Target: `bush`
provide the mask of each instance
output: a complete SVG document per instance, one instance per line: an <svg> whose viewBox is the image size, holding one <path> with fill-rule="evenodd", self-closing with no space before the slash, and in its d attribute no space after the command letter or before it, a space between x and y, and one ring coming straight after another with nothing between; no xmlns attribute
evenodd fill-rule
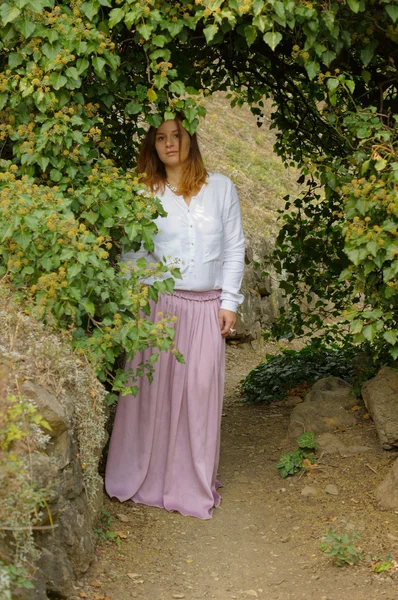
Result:
<svg viewBox="0 0 398 600"><path fill-rule="evenodd" d="M114 380L111 375L116 358L125 350L128 360L138 351L149 346L160 351L169 350L173 345L174 331L171 318L160 318L156 326L142 315L149 310L149 299L157 299L158 292L173 291L173 278L157 281L150 288L143 281L150 275L161 278L167 268L160 263L148 267L143 258L133 269L117 262L123 245L126 250L140 246L136 238L143 240L148 249L153 248L151 239L156 228L152 218L165 213L157 200L144 194L138 179L130 173L122 174L108 160L98 161L89 185L63 192L56 185L51 188L36 184L28 176L15 176L16 166L2 161L2 167L8 166L8 171L0 174L0 276L5 275L12 288L24 301L27 311L39 319L71 332L72 346L80 353L85 355L95 367L101 381L111 380L116 390L124 386L122 374ZM148 374L158 355L155 351L146 367Z"/></svg>
<svg viewBox="0 0 398 600"><path fill-rule="evenodd" d="M318 349L308 346L299 351L291 350L284 350L278 355L266 355L266 360L251 371L241 384L245 401L254 403L271 402L285 397L288 390L305 383L311 385L321 378L333 375L333 376L340 377L350 383L354 383L354 372L352 362L353 357L358 353L358 347L352 347L337 349L330 349L322 348Z"/></svg>

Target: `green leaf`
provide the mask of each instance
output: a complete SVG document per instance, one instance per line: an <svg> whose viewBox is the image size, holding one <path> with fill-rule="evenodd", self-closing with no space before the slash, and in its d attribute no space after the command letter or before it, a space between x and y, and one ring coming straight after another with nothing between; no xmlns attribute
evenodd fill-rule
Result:
<svg viewBox="0 0 398 600"><path fill-rule="evenodd" d="M36 24L24 19L24 20L17 22L16 26L18 30L22 33L23 36L27 39L32 36L36 29Z"/></svg>
<svg viewBox="0 0 398 600"><path fill-rule="evenodd" d="M57 183L61 180L63 176L62 174L59 170L55 169L51 169L50 174L50 179L55 182Z"/></svg>
<svg viewBox="0 0 398 600"><path fill-rule="evenodd" d="M336 57L336 53L333 51L328 50L328 51L322 53L322 59L326 66L329 66L331 63Z"/></svg>
<svg viewBox="0 0 398 600"><path fill-rule="evenodd" d="M281 42L282 38L282 34L279 32L274 32L268 31L270 32L265 33L263 37L263 39L268 45L273 51L280 42Z"/></svg>
<svg viewBox="0 0 398 600"><path fill-rule="evenodd" d="M391 348L388 350L395 361L398 357L398 345Z"/></svg>
<svg viewBox="0 0 398 600"><path fill-rule="evenodd" d="M52 72L49 79L51 84L55 90L59 90L61 87L65 86L67 82L67 78L59 72Z"/></svg>
<svg viewBox="0 0 398 600"><path fill-rule="evenodd" d="M394 345L397 343L398 335L398 331L396 330L389 330L391 331L386 331L383 333L383 337L389 344Z"/></svg>
<svg viewBox="0 0 398 600"><path fill-rule="evenodd" d="M244 32L247 44L249 47L253 44L257 37L257 28L251 25L247 25L244 29Z"/></svg>
<svg viewBox="0 0 398 600"><path fill-rule="evenodd" d="M49 163L49 158L44 156L40 156L36 161L43 171L45 171Z"/></svg>
<svg viewBox="0 0 398 600"><path fill-rule="evenodd" d="M76 63L76 68L79 75L80 75L88 68L90 63L89 62L86 58L79 58Z"/></svg>
<svg viewBox="0 0 398 600"><path fill-rule="evenodd" d="M3 27L8 23L15 21L19 16L21 12L19 8L10 4L6 3L0 4L0 16Z"/></svg>
<svg viewBox="0 0 398 600"><path fill-rule="evenodd" d="M361 58L364 65L367 66L371 61L374 55L374 53L380 41L376 40L371 40L367 45L361 52Z"/></svg>
<svg viewBox="0 0 398 600"><path fill-rule="evenodd" d="M133 114L131 115L138 114L143 111L143 106L140 104L134 101L131 101L126 105L125 110L127 114Z"/></svg>
<svg viewBox="0 0 398 600"><path fill-rule="evenodd" d="M375 338L377 332L376 323L371 323L371 324L364 326L362 330L362 333L366 340L371 341L372 343Z"/></svg>
<svg viewBox="0 0 398 600"><path fill-rule="evenodd" d="M214 24L207 26L204 30L205 37L208 44L213 40L219 29L218 25L214 23Z"/></svg>
<svg viewBox="0 0 398 600"><path fill-rule="evenodd" d="M6 103L8 98L8 94L6 93L0 93L0 109L1 111L4 107Z"/></svg>
<svg viewBox="0 0 398 600"><path fill-rule="evenodd" d="M157 35L152 38L152 44L158 47L163 48L166 43L167 43L167 39L166 36L162 35Z"/></svg>
<svg viewBox="0 0 398 600"><path fill-rule="evenodd" d="M176 81L172 83L171 84L169 88L171 92L175 94L180 96L184 94L185 92L185 86L183 82L181 81Z"/></svg>
<svg viewBox="0 0 398 600"><path fill-rule="evenodd" d="M149 40L151 36L152 32L154 28L152 25L147 24L143 24L138 26L137 25L137 30L140 34L145 40Z"/></svg>
<svg viewBox="0 0 398 600"><path fill-rule="evenodd" d="M398 20L398 5L396 4L388 4L385 8L386 11L394 23Z"/></svg>
<svg viewBox="0 0 398 600"><path fill-rule="evenodd" d="M92 316L94 316L95 312L95 306L93 302L87 300L83 302L82 303L82 304L86 312Z"/></svg>
<svg viewBox="0 0 398 600"><path fill-rule="evenodd" d="M310 61L305 63L305 66L308 76L311 80L315 78L320 69L320 66L318 62L314 61Z"/></svg>
<svg viewBox="0 0 398 600"><path fill-rule="evenodd" d="M121 21L123 20L125 14L123 9L121 8L116 8L112 10L111 10L109 14L109 19L108 23L110 28L112 28Z"/></svg>
<svg viewBox="0 0 398 600"><path fill-rule="evenodd" d="M327 81L327 86L330 92L335 92L335 91L338 87L340 83L340 82L337 78L333 78L329 77Z"/></svg>
<svg viewBox="0 0 398 600"><path fill-rule="evenodd" d="M354 13L358 13L360 8L360 4L359 0L347 0L347 3L350 8Z"/></svg>
<svg viewBox="0 0 398 600"><path fill-rule="evenodd" d="M106 64L106 61L102 58L98 56L96 56L92 58L92 63L95 70L99 75L105 75L104 68Z"/></svg>
<svg viewBox="0 0 398 600"><path fill-rule="evenodd" d="M8 55L8 63L10 68L13 69L23 63L24 59L22 55L20 53L16 52L10 52Z"/></svg>
<svg viewBox="0 0 398 600"><path fill-rule="evenodd" d="M91 2L83 2L80 7L82 11L91 22L93 18L98 12L100 8L100 3L95 0Z"/></svg>
<svg viewBox="0 0 398 600"><path fill-rule="evenodd" d="M30 233L30 232L23 231L23 230L14 235L14 237L15 241L21 246L22 250L26 250L30 243L31 243L32 237Z"/></svg>

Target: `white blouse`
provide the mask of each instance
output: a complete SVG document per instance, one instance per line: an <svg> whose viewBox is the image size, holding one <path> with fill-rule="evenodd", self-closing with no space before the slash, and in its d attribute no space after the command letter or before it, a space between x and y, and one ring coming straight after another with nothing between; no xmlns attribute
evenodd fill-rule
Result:
<svg viewBox="0 0 398 600"><path fill-rule="evenodd" d="M182 279L175 279L175 289L196 291L221 290L221 308L236 312L238 305L244 300L240 290L244 266L244 241L239 200L235 187L231 180L224 175L211 173L196 197L192 197L190 205L166 187L163 194L157 193L167 214L167 217L159 217L155 220L158 230L154 237L154 252L149 254L143 247L137 252L131 251L123 254L122 261L135 263L138 258L146 257L147 263L165 260L166 264L180 269Z"/></svg>

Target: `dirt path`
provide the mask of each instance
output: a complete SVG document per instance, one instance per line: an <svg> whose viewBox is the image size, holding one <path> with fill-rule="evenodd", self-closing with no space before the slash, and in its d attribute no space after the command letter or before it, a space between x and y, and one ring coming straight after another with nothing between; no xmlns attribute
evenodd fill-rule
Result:
<svg viewBox="0 0 398 600"><path fill-rule="evenodd" d="M231 346L228 350L227 385L222 434L222 450L219 477L224 484L222 505L208 522L132 503L105 502L105 508L114 518L109 528L125 536L119 549L113 541L99 544L97 559L76 591L76 598L127 600L134 598L145 600L199 599L203 598L221 600L258 598L264 600L312 599L317 600L398 600L398 571L376 574L365 560L357 567L336 568L320 550L321 535L331 527L340 532L355 530L361 537L359 542L365 554L384 559L389 554L398 559L398 514L381 511L373 499L373 491L397 456L380 449L372 423L363 418L364 411L359 411L358 426L339 434L345 443L371 446L371 452L346 458L331 456L322 458L322 469L308 477L281 479L275 467L280 452L294 446L285 439L290 408L283 406L246 406L235 396L238 381L259 361L256 352ZM316 487L317 496L306 497L301 494L304 486ZM325 486L330 483L337 484L338 496L325 494Z"/></svg>

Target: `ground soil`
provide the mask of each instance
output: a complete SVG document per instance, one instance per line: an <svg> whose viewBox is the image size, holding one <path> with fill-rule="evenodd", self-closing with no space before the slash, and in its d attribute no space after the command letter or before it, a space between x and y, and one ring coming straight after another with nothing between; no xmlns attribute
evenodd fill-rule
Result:
<svg viewBox="0 0 398 600"><path fill-rule="evenodd" d="M126 600L133 598L145 600L199 599L203 598L221 600L258 598L264 600L312 599L317 600L398 600L398 569L394 568L378 575L371 566L376 556L384 560L388 554L398 559L398 514L380 509L374 498L374 491L398 455L380 448L374 426L363 407L356 411L358 424L349 430L337 432L345 443L370 446L370 452L353 456L324 456L319 463L322 468L307 475L281 479L276 468L276 463L281 452L295 448L294 441L285 439L291 407L283 405L246 405L239 394L239 382L259 361L265 349L254 351L246 344L228 347L226 392L222 431L222 446L219 477L223 483L221 507L215 509L212 519L204 521L129 502L123 504L105 499L105 510L114 517L104 531L120 532L122 539L120 548L113 542L100 541L95 562L77 588L75 598ZM355 531L362 537L357 541L365 556L359 566L337 567L320 549L322 536L330 527L340 533ZM305 486L315 487L318 495L306 498L301 493ZM331 483L338 487L338 496L325 494L325 486Z"/></svg>

